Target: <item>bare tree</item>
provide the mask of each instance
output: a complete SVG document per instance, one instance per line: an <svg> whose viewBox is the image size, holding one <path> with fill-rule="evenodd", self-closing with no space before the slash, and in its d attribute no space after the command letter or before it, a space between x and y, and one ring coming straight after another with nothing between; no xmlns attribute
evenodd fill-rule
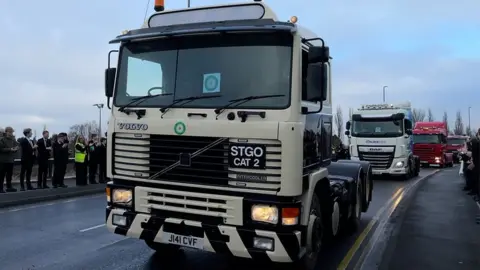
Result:
<svg viewBox="0 0 480 270"><path fill-rule="evenodd" d="M342 131L343 133L343 124L344 126L343 119L343 115L342 108L339 106L337 106L336 110L335 119L335 123L337 130L337 134L339 138L342 138L343 136Z"/></svg>
<svg viewBox="0 0 480 270"><path fill-rule="evenodd" d="M462 117L461 112L462 111L457 111L456 116L455 124L453 132L456 135L463 135L464 133L464 126Z"/></svg>
<svg viewBox="0 0 480 270"><path fill-rule="evenodd" d="M428 107L427 114L427 118L428 122L432 122L435 121L432 110L429 108Z"/></svg>
<svg viewBox="0 0 480 270"><path fill-rule="evenodd" d="M418 109L414 108L412 111L413 119L414 117L415 122L423 122L425 120L426 114L424 110L420 109Z"/></svg>
<svg viewBox="0 0 480 270"><path fill-rule="evenodd" d="M450 133L448 122L448 115L446 111L445 111L443 115L443 122L445 125L448 132Z"/></svg>
<svg viewBox="0 0 480 270"><path fill-rule="evenodd" d="M92 121L88 122L89 121L71 126L68 135L68 140L72 142L76 140L77 136L81 135L87 139L93 134L98 134L99 130L99 127L96 121Z"/></svg>

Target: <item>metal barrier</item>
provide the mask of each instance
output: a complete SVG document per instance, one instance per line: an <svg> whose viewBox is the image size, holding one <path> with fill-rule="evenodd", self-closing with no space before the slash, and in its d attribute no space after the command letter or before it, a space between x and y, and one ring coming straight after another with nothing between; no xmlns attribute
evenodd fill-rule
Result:
<svg viewBox="0 0 480 270"><path fill-rule="evenodd" d="M49 159L48 168L48 178L51 178L53 174L53 163L54 159L52 158ZM20 165L21 163L21 159L15 159L14 161L14 165ZM69 164L74 163L74 158L69 158ZM34 165L36 165L39 163L35 162Z"/></svg>

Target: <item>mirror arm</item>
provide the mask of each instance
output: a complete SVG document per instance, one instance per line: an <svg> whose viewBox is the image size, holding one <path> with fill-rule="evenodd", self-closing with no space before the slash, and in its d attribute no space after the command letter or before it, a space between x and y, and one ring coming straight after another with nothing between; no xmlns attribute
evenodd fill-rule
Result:
<svg viewBox="0 0 480 270"><path fill-rule="evenodd" d="M311 111L311 112L309 111L304 114L306 115L320 113L322 111L323 107L323 103L324 102L320 101L320 106L318 110L316 111Z"/></svg>
<svg viewBox="0 0 480 270"><path fill-rule="evenodd" d="M110 105L110 97L107 97L107 105L108 109L112 109Z"/></svg>

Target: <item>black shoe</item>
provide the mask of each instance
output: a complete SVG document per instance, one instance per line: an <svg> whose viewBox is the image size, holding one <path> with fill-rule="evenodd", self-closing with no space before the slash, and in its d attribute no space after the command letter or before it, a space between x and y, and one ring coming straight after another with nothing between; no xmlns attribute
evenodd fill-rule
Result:
<svg viewBox="0 0 480 270"><path fill-rule="evenodd" d="M58 188L58 186L57 185L53 185L53 188Z"/></svg>
<svg viewBox="0 0 480 270"><path fill-rule="evenodd" d="M89 183L93 185L94 184L98 184L98 183L94 181L95 182L91 182Z"/></svg>
<svg viewBox="0 0 480 270"><path fill-rule="evenodd" d="M6 192L17 192L17 189L16 189L12 187L8 188L7 187Z"/></svg>
<svg viewBox="0 0 480 270"><path fill-rule="evenodd" d="M59 187L63 188L67 188L68 186L64 184Z"/></svg>
<svg viewBox="0 0 480 270"><path fill-rule="evenodd" d="M47 189L51 188L47 185L46 185L42 188Z"/></svg>
<svg viewBox="0 0 480 270"><path fill-rule="evenodd" d="M20 191L26 191L26 189L22 187L21 189L20 187Z"/></svg>
<svg viewBox="0 0 480 270"><path fill-rule="evenodd" d="M5 190L2 189L4 188L0 189L0 193L6 193Z"/></svg>
<svg viewBox="0 0 480 270"><path fill-rule="evenodd" d="M31 186L29 186L28 185L27 190L35 190L35 188Z"/></svg>

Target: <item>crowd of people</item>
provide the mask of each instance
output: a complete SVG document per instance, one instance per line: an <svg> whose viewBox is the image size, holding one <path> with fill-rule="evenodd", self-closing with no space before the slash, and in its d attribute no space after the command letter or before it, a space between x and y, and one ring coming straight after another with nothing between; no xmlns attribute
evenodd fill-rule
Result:
<svg viewBox="0 0 480 270"><path fill-rule="evenodd" d="M465 176L466 184L464 190L468 192L468 194L473 196L476 201L480 201L480 129L478 129L476 137L468 141L467 145L468 147L468 152L462 156L462 165L460 169L461 174Z"/></svg>
<svg viewBox="0 0 480 270"><path fill-rule="evenodd" d="M11 126L4 129L0 127L0 193L11 192L17 192L12 183L14 163L20 151L20 191L39 189L48 189L47 181L50 164L49 161L53 157L53 169L52 184L53 188L66 188L65 180L65 176L71 152L74 152L75 166L76 186L82 186L106 182L106 138L100 138L93 133L88 143L84 137L80 135L76 138L73 150L71 149L67 134L63 132L51 137L49 131L46 130L42 132L42 138L36 140L32 138L32 129L28 128L23 130L23 137L16 139L14 130ZM32 184L31 178L33 167L36 162L38 166L37 184L36 189ZM98 174L98 183L96 180Z"/></svg>

